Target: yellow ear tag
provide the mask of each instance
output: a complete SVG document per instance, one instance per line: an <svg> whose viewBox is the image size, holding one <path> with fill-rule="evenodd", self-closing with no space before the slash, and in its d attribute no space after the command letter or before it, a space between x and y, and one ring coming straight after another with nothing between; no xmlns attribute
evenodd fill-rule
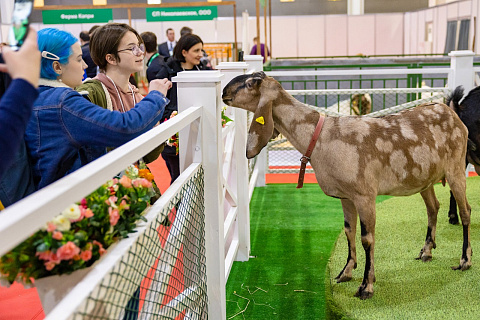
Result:
<svg viewBox="0 0 480 320"><path fill-rule="evenodd" d="M265 123L263 116L259 117L255 119L256 122L261 124L264 125Z"/></svg>

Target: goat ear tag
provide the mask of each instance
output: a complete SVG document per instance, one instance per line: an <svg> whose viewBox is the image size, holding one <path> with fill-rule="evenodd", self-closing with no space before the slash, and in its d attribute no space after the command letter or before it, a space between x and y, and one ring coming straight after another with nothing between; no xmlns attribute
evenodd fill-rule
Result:
<svg viewBox="0 0 480 320"><path fill-rule="evenodd" d="M261 124L264 125L265 123L264 117L262 116L259 117L255 119L256 122Z"/></svg>

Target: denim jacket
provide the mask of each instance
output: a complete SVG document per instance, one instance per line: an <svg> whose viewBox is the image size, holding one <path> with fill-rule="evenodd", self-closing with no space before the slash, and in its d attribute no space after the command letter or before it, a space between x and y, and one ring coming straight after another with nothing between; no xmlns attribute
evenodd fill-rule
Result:
<svg viewBox="0 0 480 320"><path fill-rule="evenodd" d="M90 102L73 89L66 87L59 82L41 79L38 98L34 104L32 116L28 122L25 139L32 162L34 181L37 189L42 188L75 170L74 164L82 166L95 159L80 156L80 161L76 161L84 148L92 148L103 150L107 147L117 147L144 133L152 128L162 117L166 105L169 101L160 91L152 91L130 111L123 113L104 109Z"/></svg>

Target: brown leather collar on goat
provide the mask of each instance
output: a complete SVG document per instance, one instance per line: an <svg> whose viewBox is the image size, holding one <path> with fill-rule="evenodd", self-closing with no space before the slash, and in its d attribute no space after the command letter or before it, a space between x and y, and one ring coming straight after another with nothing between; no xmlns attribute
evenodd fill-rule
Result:
<svg viewBox="0 0 480 320"><path fill-rule="evenodd" d="M300 158L301 164L298 181L297 188L301 188L303 187L304 177L306 169L306 166L309 161L317 140L321 132L325 118L326 117L320 116L319 120L316 127L315 131L311 139L310 143L306 152L301 158L301 160Z"/></svg>

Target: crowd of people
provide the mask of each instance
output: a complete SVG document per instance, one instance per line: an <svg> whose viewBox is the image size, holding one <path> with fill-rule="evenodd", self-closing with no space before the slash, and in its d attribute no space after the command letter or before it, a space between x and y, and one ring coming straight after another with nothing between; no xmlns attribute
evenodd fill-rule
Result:
<svg viewBox="0 0 480 320"><path fill-rule="evenodd" d="M182 28L180 38L176 41L174 29L166 30L167 41L158 46L155 32L139 33L128 25L121 23L110 23L81 32L78 39L69 32L53 28L46 28L37 32L30 28L24 44L18 51L13 51L7 46L3 46L0 64L0 127L2 131L0 138L0 210L72 172L172 117L177 112L177 91L170 79L185 70L206 70L211 69L203 50L203 41L187 27ZM180 174L178 150L161 141L158 147L141 159L148 164L162 156L169 171L171 184ZM147 67L146 73L149 86L146 96L140 94L132 75L143 70L145 62Z"/></svg>

